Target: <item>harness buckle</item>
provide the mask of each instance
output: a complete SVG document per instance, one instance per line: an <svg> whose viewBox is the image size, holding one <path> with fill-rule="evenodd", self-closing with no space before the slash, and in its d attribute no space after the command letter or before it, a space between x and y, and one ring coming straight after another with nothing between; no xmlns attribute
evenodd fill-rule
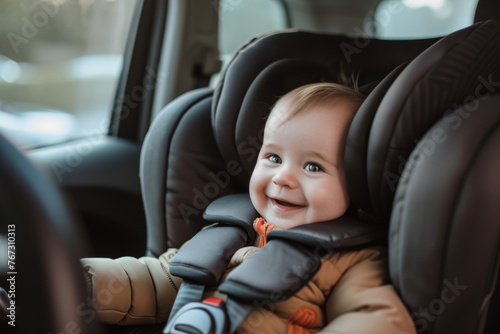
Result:
<svg viewBox="0 0 500 334"><path fill-rule="evenodd" d="M228 322L225 308L225 304L222 299L214 297L209 297L202 302L192 302L183 306L168 323L164 329L162 334L223 334L227 332Z"/></svg>

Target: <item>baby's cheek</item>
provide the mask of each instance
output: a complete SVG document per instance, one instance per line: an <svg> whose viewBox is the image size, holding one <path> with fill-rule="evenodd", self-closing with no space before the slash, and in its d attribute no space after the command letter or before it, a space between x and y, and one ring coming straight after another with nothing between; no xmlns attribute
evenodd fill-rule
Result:
<svg viewBox="0 0 500 334"><path fill-rule="evenodd" d="M321 215L321 220L329 220L337 218L343 214L346 210L348 205L348 199L346 196L346 192L344 188L340 183L336 183L330 185L329 189L325 189L316 192L314 200L318 204L315 206L319 212L317 214Z"/></svg>
<svg viewBox="0 0 500 334"><path fill-rule="evenodd" d="M254 198L257 193L257 191L259 184L257 176L255 172L257 171L254 171L254 175L253 173L249 183L249 192L252 199Z"/></svg>
<svg viewBox="0 0 500 334"><path fill-rule="evenodd" d="M264 209L266 197L265 194L265 190L266 190L265 186L266 185L261 182L255 182L258 180L254 180L250 182L249 192L252 203L258 212L262 215L262 210Z"/></svg>

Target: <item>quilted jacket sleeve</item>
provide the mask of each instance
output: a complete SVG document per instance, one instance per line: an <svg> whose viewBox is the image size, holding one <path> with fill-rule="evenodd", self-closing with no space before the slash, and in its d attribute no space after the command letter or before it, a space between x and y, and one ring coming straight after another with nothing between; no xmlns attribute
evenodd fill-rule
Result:
<svg viewBox="0 0 500 334"><path fill-rule="evenodd" d="M101 258L87 258L81 260L88 289L94 310L98 319L104 323L125 325L142 324L153 324L166 321L174 301L181 282L180 278L171 275L169 271L170 261L177 249L170 249L157 259L149 257L136 258L128 257L122 257L117 259Z"/></svg>

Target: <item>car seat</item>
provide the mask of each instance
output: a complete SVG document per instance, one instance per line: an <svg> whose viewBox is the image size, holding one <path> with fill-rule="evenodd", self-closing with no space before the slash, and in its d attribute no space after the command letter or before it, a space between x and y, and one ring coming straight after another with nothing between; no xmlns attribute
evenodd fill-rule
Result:
<svg viewBox="0 0 500 334"><path fill-rule="evenodd" d="M248 183L262 139L265 118L277 97L298 86L315 81L336 81L341 65L359 74L359 82L369 95L353 120L347 142L345 160L348 185L353 205L362 215L387 226L391 279L413 317L419 333L481 333L483 328L497 328L487 315L497 279L500 218L498 203L499 178L492 171L500 168L500 160L492 154L500 148L498 122L500 115L496 110L498 81L500 77L500 25L490 21L476 24L439 40L394 41L368 40L296 31L280 32L251 40L238 51L222 74L215 90L205 88L184 94L166 107L154 121L143 144L140 172L148 228L147 253L156 257L170 247L179 247L205 225L201 215L208 204L223 195L248 191ZM474 113L468 109L472 104Z"/></svg>
<svg viewBox="0 0 500 334"><path fill-rule="evenodd" d="M359 70L361 84L369 88L372 83L380 80L401 63L412 59L436 40L396 41L371 40L360 42L355 38L331 35L291 31L256 38L250 41L239 50L221 75L216 89L203 88L185 94L166 106L153 122L143 144L141 155L140 171L143 199L148 227L147 244L147 255L158 256L171 247L177 247L190 238L206 224L202 217L203 210L213 200L227 194L247 192L249 179L262 139L264 123L270 107L280 95L300 85L321 80L335 80L342 61L355 71ZM357 51L344 56L342 48ZM380 57L380 50L391 50Z"/></svg>

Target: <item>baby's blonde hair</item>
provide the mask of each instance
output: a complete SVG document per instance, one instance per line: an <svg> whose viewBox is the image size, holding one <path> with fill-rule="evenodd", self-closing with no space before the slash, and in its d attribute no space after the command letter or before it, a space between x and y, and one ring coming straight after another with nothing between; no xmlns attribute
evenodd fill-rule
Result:
<svg viewBox="0 0 500 334"><path fill-rule="evenodd" d="M280 108L285 110L281 112L278 118L282 124L299 114L320 105L341 103L349 105L353 116L365 99L365 96L355 89L336 83L314 83L299 87L291 91L280 98L278 100L271 110L271 114L275 111L277 106L286 103L286 108Z"/></svg>

